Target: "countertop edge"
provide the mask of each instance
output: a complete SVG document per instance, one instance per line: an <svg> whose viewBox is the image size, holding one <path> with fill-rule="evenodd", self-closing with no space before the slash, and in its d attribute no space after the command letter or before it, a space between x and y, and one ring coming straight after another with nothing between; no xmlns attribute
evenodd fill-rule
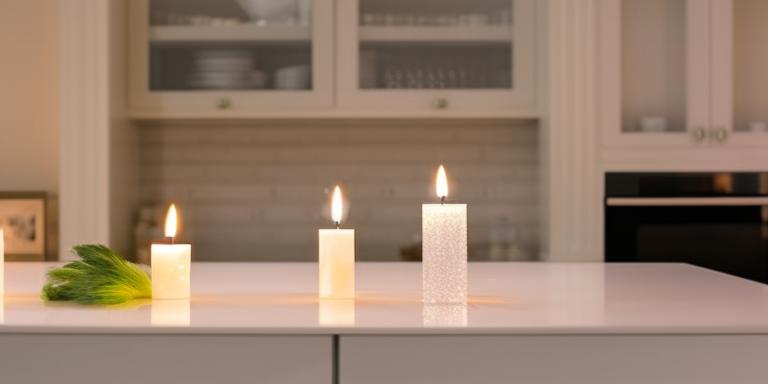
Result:
<svg viewBox="0 0 768 384"><path fill-rule="evenodd" d="M41 335L48 334L71 335L164 335L205 336L239 335L256 336L307 336L362 335L379 336L420 335L481 336L485 335L502 336L618 336L649 335L670 336L705 335L709 336L768 335L768 327L744 327L740 326L726 327L574 327L553 328L549 327L512 328L490 327L479 329L455 327L409 328L393 328L337 327L311 328L268 328L264 327L254 328L231 327L225 328L193 328L177 326L157 327L150 328L142 327L65 327L0 325L0 336L11 334L32 334Z"/></svg>

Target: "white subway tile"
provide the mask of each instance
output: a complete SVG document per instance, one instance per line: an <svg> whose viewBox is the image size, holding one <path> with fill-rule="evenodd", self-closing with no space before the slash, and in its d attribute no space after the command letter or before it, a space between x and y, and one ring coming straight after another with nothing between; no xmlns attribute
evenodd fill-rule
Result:
<svg viewBox="0 0 768 384"><path fill-rule="evenodd" d="M270 201L273 196L271 187L264 184L217 183L213 185L203 184L195 185L188 187L189 195L189 199L195 202L241 202Z"/></svg>
<svg viewBox="0 0 768 384"><path fill-rule="evenodd" d="M470 125L455 123L398 123L363 125L354 122L289 124L276 122L254 125L179 125L141 128L141 201L147 204L183 201L187 234L195 244L195 260L315 260L317 228L330 227L328 192L336 182L343 185L347 199L344 226L357 229L359 260L398 260L400 247L410 244L420 232L422 203L435 201L433 180L436 167L441 162L445 162L451 185L451 200L469 204L470 248L476 253L486 249L490 232L502 217L519 228L521 239L532 248L538 247L539 196L538 131L534 126Z"/></svg>

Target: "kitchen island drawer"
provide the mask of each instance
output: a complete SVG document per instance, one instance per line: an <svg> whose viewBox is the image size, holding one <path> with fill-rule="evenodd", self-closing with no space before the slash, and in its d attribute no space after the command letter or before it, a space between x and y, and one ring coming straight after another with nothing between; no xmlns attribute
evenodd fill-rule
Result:
<svg viewBox="0 0 768 384"><path fill-rule="evenodd" d="M206 384L217 383L283 383L290 384L313 383L332 383L332 336L248 335L194 335L71 334L0 334L0 383L109 383L113 384L164 383Z"/></svg>
<svg viewBox="0 0 768 384"><path fill-rule="evenodd" d="M383 336L342 336L340 343L340 380L341 384L428 383L524 383L528 384L549 383L587 383L591 384L626 383L764 383L765 357L768 353L768 335L458 335L419 335Z"/></svg>

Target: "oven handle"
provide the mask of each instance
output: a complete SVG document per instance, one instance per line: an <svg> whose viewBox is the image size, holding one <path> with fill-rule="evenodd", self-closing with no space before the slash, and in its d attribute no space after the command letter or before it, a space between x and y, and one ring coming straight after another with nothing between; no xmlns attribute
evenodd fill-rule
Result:
<svg viewBox="0 0 768 384"><path fill-rule="evenodd" d="M606 199L606 206L706 206L768 206L768 196L764 197L682 197L634 198L612 197Z"/></svg>

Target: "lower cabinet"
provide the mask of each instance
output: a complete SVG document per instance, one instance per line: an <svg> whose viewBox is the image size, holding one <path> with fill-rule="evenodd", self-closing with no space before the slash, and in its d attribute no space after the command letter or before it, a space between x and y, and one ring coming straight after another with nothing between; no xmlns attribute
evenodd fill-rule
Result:
<svg viewBox="0 0 768 384"><path fill-rule="evenodd" d="M0 339L0 383L94 383L125 384L148 383L223 384L255 383L286 384L331 384L333 379L333 347L332 336L262 336L240 335L139 335L1 334Z"/></svg>
<svg viewBox="0 0 768 384"><path fill-rule="evenodd" d="M695 383L699 384L732 383L765 383L765 362L768 355L768 335L716 335L708 336L686 335L583 335L569 336L547 335L515 336L436 336L342 336L340 342L340 383L345 384L470 383L474 384L491 383L569 383L600 384Z"/></svg>
<svg viewBox="0 0 768 384"><path fill-rule="evenodd" d="M165 383L205 384L215 383L320 384L501 383L549 384L553 383L586 384L694 383L701 384L730 383L765 384L765 358L768 354L768 335L521 335L517 336L469 335L458 336L440 335L340 335L336 351L332 335L301 336L279 335L216 335L0 334L0 383L108 383L112 384Z"/></svg>

